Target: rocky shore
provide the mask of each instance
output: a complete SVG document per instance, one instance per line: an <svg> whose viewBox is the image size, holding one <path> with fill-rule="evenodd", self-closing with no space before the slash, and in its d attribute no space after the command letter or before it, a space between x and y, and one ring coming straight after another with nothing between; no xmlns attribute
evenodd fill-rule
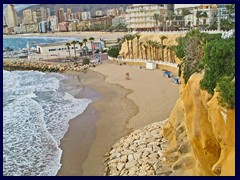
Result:
<svg viewBox="0 0 240 180"><path fill-rule="evenodd" d="M158 122L153 123L142 128L134 131L127 136L123 137L109 149L105 156L106 156L104 163L106 168L104 175L107 176L155 176L169 176L172 172L170 165L166 161L166 159L163 154L166 149L168 143L160 133L167 120Z"/></svg>
<svg viewBox="0 0 240 180"><path fill-rule="evenodd" d="M3 66L4 69L7 70L34 70L41 71L46 72L44 71L53 72L57 72L74 71L84 71L88 69L89 67L89 65L82 65L79 63L73 62L69 63L55 63L39 61L40 62L32 61L17 60L15 61L4 61Z"/></svg>

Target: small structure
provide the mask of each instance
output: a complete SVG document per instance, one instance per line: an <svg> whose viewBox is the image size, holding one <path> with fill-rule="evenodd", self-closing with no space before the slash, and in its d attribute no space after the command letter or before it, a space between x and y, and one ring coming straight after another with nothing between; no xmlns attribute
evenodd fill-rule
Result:
<svg viewBox="0 0 240 180"><path fill-rule="evenodd" d="M126 80L130 80L130 77L129 73L126 73L125 78Z"/></svg>
<svg viewBox="0 0 240 180"><path fill-rule="evenodd" d="M156 63L152 62L146 62L146 69L152 69L150 70L156 69Z"/></svg>
<svg viewBox="0 0 240 180"><path fill-rule="evenodd" d="M172 72L168 71L166 71L162 74L167 78L173 77L172 76Z"/></svg>
<svg viewBox="0 0 240 180"><path fill-rule="evenodd" d="M172 77L172 82L177 83L175 84L180 84L181 82L180 83L180 78L176 76L177 77Z"/></svg>

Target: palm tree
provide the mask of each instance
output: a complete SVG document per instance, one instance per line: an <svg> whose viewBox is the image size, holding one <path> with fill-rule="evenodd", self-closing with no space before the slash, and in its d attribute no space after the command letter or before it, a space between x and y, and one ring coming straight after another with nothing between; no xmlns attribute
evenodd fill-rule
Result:
<svg viewBox="0 0 240 180"><path fill-rule="evenodd" d="M162 51L162 61L164 61L164 50L166 47L166 45L161 45Z"/></svg>
<svg viewBox="0 0 240 180"><path fill-rule="evenodd" d="M66 43L65 46L67 46L68 51L69 53L69 57L71 57L70 50L71 43L70 45L70 43Z"/></svg>
<svg viewBox="0 0 240 180"><path fill-rule="evenodd" d="M170 55L170 62L174 63L175 61L175 57L173 53L174 53L175 47L176 46L172 45L170 47L169 45Z"/></svg>
<svg viewBox="0 0 240 180"><path fill-rule="evenodd" d="M153 17L154 21L155 19L156 25L156 31L158 27L158 23L160 19L160 15L158 14L154 14Z"/></svg>
<svg viewBox="0 0 240 180"><path fill-rule="evenodd" d="M94 55L93 42L95 39L92 37L90 37L89 40L91 42L92 54Z"/></svg>
<svg viewBox="0 0 240 180"><path fill-rule="evenodd" d="M148 46L150 49L150 55L151 61L153 59L152 54L152 47L153 41L151 40L149 40L146 42Z"/></svg>
<svg viewBox="0 0 240 180"><path fill-rule="evenodd" d="M208 17L207 13L202 11L197 11L196 13L197 23L196 23L198 27L199 25L199 19L203 17Z"/></svg>
<svg viewBox="0 0 240 180"><path fill-rule="evenodd" d="M130 47L129 46L130 36L129 35L131 34L126 34L124 37L124 38L127 42L128 52L129 60L130 58Z"/></svg>
<svg viewBox="0 0 240 180"><path fill-rule="evenodd" d="M142 45L143 47L143 42L140 42L140 47L141 55L141 59L143 59L143 52L142 49L143 51Z"/></svg>
<svg viewBox="0 0 240 180"><path fill-rule="evenodd" d="M192 14L188 9L184 8L183 7L181 14L181 15L183 19L183 23L182 27L184 25L185 27L185 16Z"/></svg>
<svg viewBox="0 0 240 180"><path fill-rule="evenodd" d="M143 45L145 49L145 53L146 59L147 61L148 59L147 53L149 52L147 52L148 50L148 45L146 44Z"/></svg>
<svg viewBox="0 0 240 180"><path fill-rule="evenodd" d="M135 35L137 39L137 58L139 58L139 40L141 36L142 35L138 33Z"/></svg>
<svg viewBox="0 0 240 180"><path fill-rule="evenodd" d="M169 59L170 47L169 46L165 47L167 48L167 61L171 61Z"/></svg>
<svg viewBox="0 0 240 180"><path fill-rule="evenodd" d="M85 47L88 40L85 38L81 41L85 44Z"/></svg>
<svg viewBox="0 0 240 180"><path fill-rule="evenodd" d="M76 41L72 41L71 43L74 47L74 48L75 60L76 58L76 46L77 42Z"/></svg>
<svg viewBox="0 0 240 180"><path fill-rule="evenodd" d="M173 18L174 20L175 14L173 11L169 10L167 13L167 19L168 19L170 24L172 24L170 22L172 22Z"/></svg>
<svg viewBox="0 0 240 180"><path fill-rule="evenodd" d="M77 41L77 45L78 43L80 47L81 52L83 50L82 49L83 43L79 41ZM81 55L81 54L80 52L80 57Z"/></svg>
<svg viewBox="0 0 240 180"><path fill-rule="evenodd" d="M168 38L167 37L163 35L163 36L160 37L161 41L162 53L162 62L164 59L164 48L165 48L163 44L164 40Z"/></svg>
<svg viewBox="0 0 240 180"><path fill-rule="evenodd" d="M133 60L134 58L133 45L133 40L135 37L135 35L130 35L131 44L132 58Z"/></svg>
<svg viewBox="0 0 240 180"><path fill-rule="evenodd" d="M226 5L227 13L227 19L230 24L231 24L231 20L233 12L235 15L235 4L228 4L230 5Z"/></svg>

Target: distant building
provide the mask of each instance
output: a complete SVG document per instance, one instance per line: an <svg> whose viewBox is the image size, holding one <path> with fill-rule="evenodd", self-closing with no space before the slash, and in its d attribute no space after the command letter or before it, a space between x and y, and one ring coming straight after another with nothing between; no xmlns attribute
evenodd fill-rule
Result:
<svg viewBox="0 0 240 180"><path fill-rule="evenodd" d="M75 19L81 20L81 12L75 12L73 16L74 20Z"/></svg>
<svg viewBox="0 0 240 180"><path fill-rule="evenodd" d="M72 12L71 8L67 8L66 16L66 20L68 20L72 19Z"/></svg>
<svg viewBox="0 0 240 180"><path fill-rule="evenodd" d="M220 19L227 19L228 17L227 10L226 6L231 4L217 4L217 12L218 10L217 18L220 14ZM233 12L231 21L234 22L235 22L235 12L234 14Z"/></svg>
<svg viewBox="0 0 240 180"><path fill-rule="evenodd" d="M16 12L15 8L13 4L10 4L5 8L4 13L5 19L4 17L5 21L5 22L8 27L9 28L10 28L14 27L18 25Z"/></svg>
<svg viewBox="0 0 240 180"><path fill-rule="evenodd" d="M112 19L112 26L117 26L121 24L124 25L126 24L125 17L125 15L119 15L121 16L117 16Z"/></svg>
<svg viewBox="0 0 240 180"><path fill-rule="evenodd" d="M129 29L138 30L155 30L159 25L157 27L156 21L154 18L154 14L158 14L163 16L166 14L167 10L167 4L134 4L132 5L127 7L126 12L128 13L126 17L127 28Z"/></svg>
<svg viewBox="0 0 240 180"><path fill-rule="evenodd" d="M89 12L82 12L81 15L82 20L92 19L91 18L91 13Z"/></svg>
<svg viewBox="0 0 240 180"><path fill-rule="evenodd" d="M26 33L26 30L25 25L21 24L20 24L19 28L18 26L16 27L14 27L14 33L17 34L21 34Z"/></svg>
<svg viewBox="0 0 240 180"><path fill-rule="evenodd" d="M28 24L33 23L33 13L32 9L25 9L27 10L23 10L23 24Z"/></svg>
<svg viewBox="0 0 240 180"><path fill-rule="evenodd" d="M47 14L47 18L49 18L51 16L50 9L51 8L47 8L46 10Z"/></svg>
<svg viewBox="0 0 240 180"><path fill-rule="evenodd" d="M68 32L69 31L68 27L70 23L71 22L60 22L58 25L59 32Z"/></svg>
<svg viewBox="0 0 240 180"><path fill-rule="evenodd" d="M58 9L56 15L57 13L58 22L60 23L65 21L64 16L64 8L60 8Z"/></svg>
<svg viewBox="0 0 240 180"><path fill-rule="evenodd" d="M46 21L47 19L47 10L45 8L41 7L40 6L41 16L41 21Z"/></svg>
<svg viewBox="0 0 240 180"><path fill-rule="evenodd" d="M124 11L122 7L118 8L117 8L106 10L106 15L109 16L116 16L120 15L124 13Z"/></svg>
<svg viewBox="0 0 240 180"><path fill-rule="evenodd" d="M51 31L50 26L50 25L49 21L42 21L38 24L39 28L39 32L42 33L46 33L50 31Z"/></svg>
<svg viewBox="0 0 240 180"><path fill-rule="evenodd" d="M98 10L97 12L96 10L96 17L101 16L103 16L103 11L102 10Z"/></svg>
<svg viewBox="0 0 240 180"><path fill-rule="evenodd" d="M37 33L38 31L38 23L33 23L29 24L25 24L24 26L25 26L26 33Z"/></svg>
<svg viewBox="0 0 240 180"><path fill-rule="evenodd" d="M58 20L56 15L54 16L50 16L48 19L49 22L50 20L51 27L51 31L54 32L58 31Z"/></svg>
<svg viewBox="0 0 240 180"><path fill-rule="evenodd" d="M105 17L101 17L93 18L89 20L90 22L90 26L98 25L111 26L112 25L112 21L113 17L107 16L103 16Z"/></svg>

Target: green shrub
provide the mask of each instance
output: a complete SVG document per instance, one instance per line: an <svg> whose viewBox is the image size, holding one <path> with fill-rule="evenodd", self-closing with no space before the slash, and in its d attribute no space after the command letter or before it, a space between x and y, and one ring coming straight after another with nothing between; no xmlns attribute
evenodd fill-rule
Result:
<svg viewBox="0 0 240 180"><path fill-rule="evenodd" d="M225 107L232 109L235 107L235 79L231 78L233 77L224 76L217 84L217 88L220 92L219 101L222 106Z"/></svg>
<svg viewBox="0 0 240 180"><path fill-rule="evenodd" d="M108 56L117 58L119 54L119 50L120 52L119 47L111 47L108 51L108 53L107 51Z"/></svg>
<svg viewBox="0 0 240 180"><path fill-rule="evenodd" d="M83 58L83 63L81 64L85 65L88 65L90 62L91 61L87 58L85 58L84 60Z"/></svg>

